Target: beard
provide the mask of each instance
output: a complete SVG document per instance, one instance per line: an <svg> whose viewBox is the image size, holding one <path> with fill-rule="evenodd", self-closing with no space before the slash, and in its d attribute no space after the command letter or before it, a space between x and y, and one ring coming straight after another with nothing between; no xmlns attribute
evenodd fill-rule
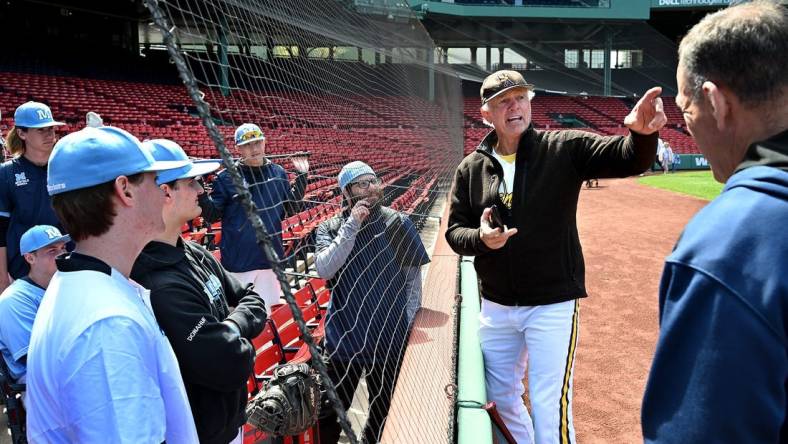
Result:
<svg viewBox="0 0 788 444"><path fill-rule="evenodd" d="M381 189L380 191L376 191L367 193L363 195L358 195L350 197L350 207L352 208L358 202L362 200L367 201L369 209L372 210L376 209L381 206L383 197L383 193Z"/></svg>

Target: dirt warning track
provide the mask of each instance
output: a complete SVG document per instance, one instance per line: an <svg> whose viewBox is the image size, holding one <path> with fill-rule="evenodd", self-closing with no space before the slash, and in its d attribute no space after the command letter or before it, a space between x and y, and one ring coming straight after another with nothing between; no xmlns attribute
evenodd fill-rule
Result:
<svg viewBox="0 0 788 444"><path fill-rule="evenodd" d="M704 200L639 185L634 179L600 180L600 188L582 189L578 212L578 225L586 263L586 280L589 297L580 302L580 335L575 367L574 406L575 427L578 443L641 443L640 410L642 397L658 334L658 289L664 258L670 253L684 226L693 215L708 202Z"/></svg>

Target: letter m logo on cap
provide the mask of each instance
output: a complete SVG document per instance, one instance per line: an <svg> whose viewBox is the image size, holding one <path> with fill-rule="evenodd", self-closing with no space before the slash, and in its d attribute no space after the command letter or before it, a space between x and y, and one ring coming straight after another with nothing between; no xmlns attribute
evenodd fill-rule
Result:
<svg viewBox="0 0 788 444"><path fill-rule="evenodd" d="M37 109L36 112L39 119L40 120L45 120L52 119L52 113L45 109Z"/></svg>
<svg viewBox="0 0 788 444"><path fill-rule="evenodd" d="M47 228L45 231L49 239L53 239L63 236L59 233L57 229L53 228Z"/></svg>

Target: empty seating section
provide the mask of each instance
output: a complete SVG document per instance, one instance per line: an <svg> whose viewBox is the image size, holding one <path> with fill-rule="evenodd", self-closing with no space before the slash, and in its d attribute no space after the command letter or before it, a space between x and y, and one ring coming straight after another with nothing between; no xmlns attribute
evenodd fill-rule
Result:
<svg viewBox="0 0 788 444"><path fill-rule="evenodd" d="M444 131L433 131L423 127L442 113L441 108L421 99L410 97L370 97L327 95L318 96L301 93L270 93L233 90L231 96L225 97L215 90L209 89L204 91L214 117L228 124L218 126L227 146L232 147L233 125L243 121L256 122L265 128L268 139L268 151L272 154L297 151L312 151L314 163L339 165L358 158L372 161L374 167L404 168L404 162L408 160L408 168L435 168L441 165L441 159L433 148L450 146ZM70 124L61 131L68 132L82 127L85 113L92 110L101 114L107 124L120 126L143 138L165 137L177 140L190 155L198 157L217 157L211 140L195 113L190 99L183 86L83 79L79 78L0 72L0 110L4 111L1 125L6 128L12 125L12 110L26 100L46 101L51 106L55 115Z"/></svg>
<svg viewBox="0 0 788 444"><path fill-rule="evenodd" d="M541 129L560 129L568 127L562 122L573 119L584 125L581 129L607 135L625 135L629 132L623 125L623 121L634 102L628 102L624 99L611 97L579 96L575 97L537 94L532 103L532 122L535 127ZM686 131L681 111L677 108L674 97L663 97L664 108L668 121L666 127L660 131L660 137L671 145L674 152L681 154L699 154L696 144ZM464 105L464 150L465 154L472 152L483 138L491 129L483 124L479 110L481 103L477 97L466 97Z"/></svg>
<svg viewBox="0 0 788 444"><path fill-rule="evenodd" d="M256 122L265 129L267 140L266 152L273 155L309 150L311 167L305 198L311 208L298 215L298 224L283 224L284 238L297 240L309 235L319 222L337 213L341 202L336 199L336 176L343 165L351 161L361 159L367 162L391 184L395 173L423 174L433 179L450 167L448 149L451 144L445 129L432 129L428 127L443 112L441 107L416 97L378 97L326 94L320 96L301 92L274 93L233 90L231 95L224 96L217 90L205 88L204 93L225 144L234 156L239 155L232 140L237 122ZM68 123L59 131L66 133L84 127L84 114L91 110L101 114L106 124L118 125L143 139L166 138L176 140L191 156L205 158L219 157L183 86L88 79L72 77L0 72L0 109L4 115L0 128L4 132L13 125L13 109L27 100L45 101L50 105L56 118ZM206 238L204 232L189 233L192 239L217 243L221 230L215 236ZM289 170L294 170L287 159L275 159ZM393 188L392 201L402 191Z"/></svg>

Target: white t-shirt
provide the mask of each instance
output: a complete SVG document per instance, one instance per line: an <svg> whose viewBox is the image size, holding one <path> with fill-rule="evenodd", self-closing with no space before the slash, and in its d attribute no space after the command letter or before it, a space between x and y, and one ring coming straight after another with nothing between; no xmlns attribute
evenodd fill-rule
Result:
<svg viewBox="0 0 788 444"><path fill-rule="evenodd" d="M111 274L92 270L56 272L44 296L33 326L28 359L27 388L27 430L29 442L66 443L72 442L89 443L109 442L122 443L197 443L198 438L190 407L174 352L146 303L150 293L112 268Z"/></svg>
<svg viewBox="0 0 788 444"><path fill-rule="evenodd" d="M499 195L503 203L510 209L512 205L512 196L514 189L514 185L516 153L511 155L503 156L493 150L493 157L502 165L504 176L499 187Z"/></svg>

